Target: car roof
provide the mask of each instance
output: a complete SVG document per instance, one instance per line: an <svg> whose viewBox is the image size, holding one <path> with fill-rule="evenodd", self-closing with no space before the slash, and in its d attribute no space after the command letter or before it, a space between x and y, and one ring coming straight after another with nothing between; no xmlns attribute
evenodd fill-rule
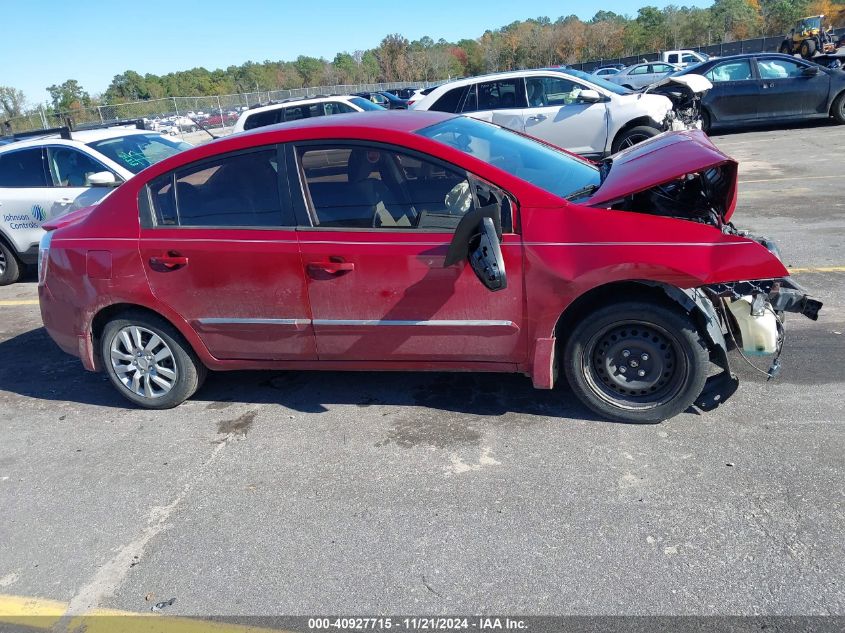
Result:
<svg viewBox="0 0 845 633"><path fill-rule="evenodd" d="M260 134L272 134L304 129L317 128L326 131L350 129L381 130L388 130L398 132L412 133L427 126L455 117L455 114L432 111L385 110L381 111L370 111L333 115L329 117L320 117L308 118L256 128L236 135L240 138ZM210 145L220 141L213 141L205 145Z"/></svg>
<svg viewBox="0 0 845 633"><path fill-rule="evenodd" d="M71 131L71 140L65 139L54 133L48 134L42 137L24 138L0 145L0 151L9 151L17 149L50 145L62 145L75 146L97 141L134 135L156 134L148 130L139 130L134 127L116 127L111 128Z"/></svg>
<svg viewBox="0 0 845 633"><path fill-rule="evenodd" d="M339 100L346 100L355 95L330 95L332 96L308 97L287 99L283 101L262 106L254 107L243 112L246 114L252 114L258 112L262 112L279 108L309 104L320 103Z"/></svg>

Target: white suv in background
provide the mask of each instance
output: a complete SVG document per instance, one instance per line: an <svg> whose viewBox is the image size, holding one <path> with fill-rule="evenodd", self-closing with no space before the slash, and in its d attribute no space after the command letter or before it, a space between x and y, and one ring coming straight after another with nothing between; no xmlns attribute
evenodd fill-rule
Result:
<svg viewBox="0 0 845 633"><path fill-rule="evenodd" d="M433 110L457 113L492 122L538 138L578 154L594 157L602 157L668 130L699 126L701 122L683 122L674 110L674 103L667 96L637 93L596 76L572 69L540 69L498 73L454 81L441 85L411 107L415 110Z"/></svg>
<svg viewBox="0 0 845 633"><path fill-rule="evenodd" d="M42 222L97 202L120 184L148 166L190 147L187 143L167 138L158 133L125 127L110 128L73 131L63 128L28 133L14 138L3 137L6 142L0 146L0 286L18 281L25 265L36 263L39 243L43 233Z"/></svg>
<svg viewBox="0 0 845 633"><path fill-rule="evenodd" d="M233 129L234 133L284 122L316 117L372 110L383 110L386 109L362 97L352 95L348 96L331 96L308 98L293 98L264 106L254 107L243 112L239 117Z"/></svg>

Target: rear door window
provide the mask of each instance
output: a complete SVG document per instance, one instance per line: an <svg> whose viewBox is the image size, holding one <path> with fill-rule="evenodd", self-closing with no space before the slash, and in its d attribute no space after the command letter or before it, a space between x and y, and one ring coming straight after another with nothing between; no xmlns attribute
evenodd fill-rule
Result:
<svg viewBox="0 0 845 633"><path fill-rule="evenodd" d="M739 60L737 61L725 62L717 65L704 75L707 79L714 83L733 81L753 80L753 75L750 64L748 60Z"/></svg>
<svg viewBox="0 0 845 633"><path fill-rule="evenodd" d="M273 148L234 154L186 167L158 178L148 185L156 226L176 225L184 227L274 227L283 225L283 212L280 194L277 150Z"/></svg>
<svg viewBox="0 0 845 633"><path fill-rule="evenodd" d="M649 65L644 64L642 65L636 66L631 69L628 74L630 75L634 75L649 74Z"/></svg>
<svg viewBox="0 0 845 633"><path fill-rule="evenodd" d="M52 186L47 172L42 148L32 148L0 154L0 187L18 187L22 188L43 187L48 187Z"/></svg>
<svg viewBox="0 0 845 633"><path fill-rule="evenodd" d="M261 112L257 112L247 117L244 123L244 129L248 130L275 124L280 122L283 109L281 108Z"/></svg>
<svg viewBox="0 0 845 633"><path fill-rule="evenodd" d="M464 112L519 108L527 107L527 102L524 79L520 78L508 79L483 82L476 85L477 103L471 103L468 96L467 103L463 109Z"/></svg>

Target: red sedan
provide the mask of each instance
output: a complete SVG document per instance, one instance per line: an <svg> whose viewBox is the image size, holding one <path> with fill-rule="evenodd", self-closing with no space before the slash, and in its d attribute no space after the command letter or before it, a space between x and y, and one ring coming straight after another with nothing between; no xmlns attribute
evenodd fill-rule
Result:
<svg viewBox="0 0 845 633"><path fill-rule="evenodd" d="M552 389L560 366L576 396L602 417L633 422L656 422L695 406L709 410L737 389L728 364L726 336L747 352L779 355L783 336L781 313L794 310L815 319L820 305L790 280L773 244L737 231L729 221L736 201L736 164L699 132L665 133L597 165L535 140L485 122L433 112L374 112L291 123L215 141L159 162L125 183L97 205L52 222L42 243L39 272L41 311L46 330L63 350L79 357L87 370L104 370L118 391L140 407L175 407L199 389L208 369L515 371L529 376L537 388Z"/></svg>

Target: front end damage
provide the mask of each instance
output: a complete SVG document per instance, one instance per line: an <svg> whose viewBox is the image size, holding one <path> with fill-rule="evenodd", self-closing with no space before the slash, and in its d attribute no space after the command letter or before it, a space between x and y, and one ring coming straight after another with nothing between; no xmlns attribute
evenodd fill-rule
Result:
<svg viewBox="0 0 845 633"><path fill-rule="evenodd" d="M736 207L737 162L719 151L701 131L688 131L662 135L621 152L605 161L602 184L585 203L591 206L611 210L654 215L708 225L733 241L738 238L755 242L768 252L768 256L780 263L782 259L777 245L769 239L736 228L730 220ZM701 410L711 410L723 402L737 389L738 380L731 370L727 352L735 350L743 360L770 379L778 376L785 335L784 322L786 313L792 312L817 321L822 304L790 277L725 280L690 289L680 289L661 285L662 290L694 317L700 331L707 337L713 363L723 371L710 377L696 404ZM768 369L760 369L748 356L769 357Z"/></svg>
<svg viewBox="0 0 845 633"><path fill-rule="evenodd" d="M654 84L645 88L644 91L665 96L672 102L673 108L667 114L663 124L664 131L676 131L702 128L701 103L703 97L712 87L712 83L702 75L688 74L689 75L669 76Z"/></svg>

